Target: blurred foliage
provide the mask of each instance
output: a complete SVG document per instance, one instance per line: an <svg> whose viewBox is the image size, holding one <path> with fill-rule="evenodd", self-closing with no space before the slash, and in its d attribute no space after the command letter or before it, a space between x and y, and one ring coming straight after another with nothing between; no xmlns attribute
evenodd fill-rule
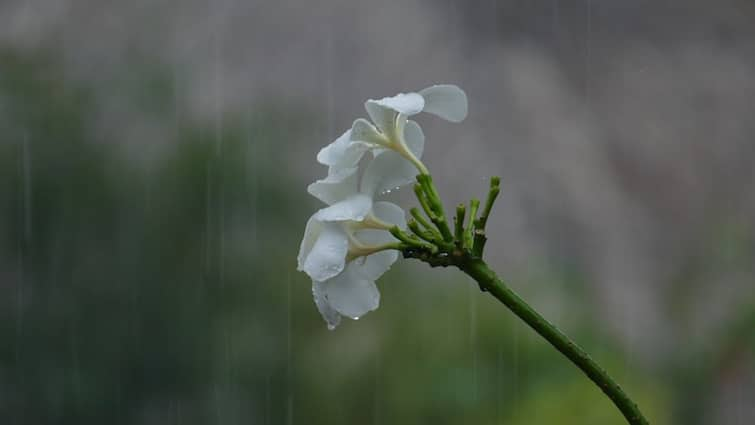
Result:
<svg viewBox="0 0 755 425"><path fill-rule="evenodd" d="M91 89L63 78L50 55L0 51L0 169L5 170L0 181L0 340L0 416L10 424L291 423L326 424L381 423L620 424L621 416L596 388L553 350L457 273L400 263L381 282L383 307L356 323L346 323L336 332L328 332L312 304L308 279L295 271L295 257L304 221L315 205L289 170L284 156L288 141L306 138L316 118L282 104L225 119L221 135L213 125L181 120L165 152L145 163L128 159L93 126L99 104ZM672 423L672 405L683 411L684 400L675 399L665 377L624 358L609 337L596 331L595 318L584 297L566 294L579 286L579 277L570 275L560 290L569 315L569 331L630 388L655 424ZM125 85L135 106L161 118L170 117L172 86L168 80L145 69L145 81L129 80Z"/></svg>

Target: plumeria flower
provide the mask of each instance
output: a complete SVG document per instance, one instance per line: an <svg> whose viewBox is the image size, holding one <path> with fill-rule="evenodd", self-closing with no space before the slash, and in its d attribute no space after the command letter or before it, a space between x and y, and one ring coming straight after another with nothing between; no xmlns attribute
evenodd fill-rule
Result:
<svg viewBox="0 0 755 425"><path fill-rule="evenodd" d="M387 97L377 100L370 99L365 103L365 107L373 123L363 119L357 119L352 126L351 138L353 142L364 144L373 149L388 149L396 152L411 162L422 174L428 174L427 168L422 163L419 156L414 154L411 149L410 138L414 133L422 131L416 122L408 120L410 116L423 112L430 113L452 122L460 122L466 118L468 110L468 104L466 94L459 87L452 85L435 85L413 93L400 93L392 97Z"/></svg>
<svg viewBox="0 0 755 425"><path fill-rule="evenodd" d="M375 196L398 188L414 180L418 171L427 175L427 170L420 161L424 147L424 135L420 126L407 117L424 111L458 123L467 115L467 99L463 91L456 86L439 85L427 88L417 93L399 94L393 97L366 101L365 108L375 124L363 119L356 120L352 127L318 153L317 161L328 166L328 176L308 186L308 192L328 205L313 215L307 223L298 258L298 269L308 274L313 282L313 293L317 307L332 330L338 324L342 315L355 319L378 307L380 295L375 282L397 260L400 244L389 231L392 227L406 228L405 212L395 204L374 201ZM367 151L372 151L373 158L366 167L361 182L358 175L360 162Z"/></svg>
<svg viewBox="0 0 755 425"><path fill-rule="evenodd" d="M298 269L308 274L313 282L313 292L317 306L331 329L339 323L341 315L356 318L378 307L379 293L374 283L398 258L398 241L387 231L392 227L406 228L405 212L398 206L389 202L374 202L375 195L396 184L395 176L386 172L385 161L391 161L390 155L381 155L370 162L366 169L360 185L357 178L357 167L344 169L333 173L326 178L310 185L309 192L330 206L317 211L308 221L298 257Z"/></svg>
<svg viewBox="0 0 755 425"><path fill-rule="evenodd" d="M341 271L333 275L333 268L321 276L333 276L325 279L313 278L312 283L313 296L317 307L331 331L339 324L342 315L356 320L379 306L380 295L375 282L398 259L397 242L389 232L353 221L344 223L338 228L332 227L335 223L317 221L326 217L313 217L308 224L300 255L304 255L305 268L317 263L316 269L321 270L323 263L331 266L337 263ZM382 221L406 228L404 211L394 204L387 202L375 202L372 213ZM345 248L342 241L346 237Z"/></svg>
<svg viewBox="0 0 755 425"><path fill-rule="evenodd" d="M324 281L341 273L350 261L397 247L396 241L388 230L393 226L406 227L405 214L401 208L391 202L375 202L366 195L358 194L316 212L307 223L298 258L298 270L303 271L316 281Z"/></svg>
<svg viewBox="0 0 755 425"><path fill-rule="evenodd" d="M423 112L433 114L452 122L459 122L465 119L468 109L467 97L463 90L454 85L435 85L416 92L403 93L377 100L369 99L364 106L375 125L364 119L357 119L350 130L320 151L317 156L318 162L330 166L329 173L334 173L342 169L355 167L366 151L371 150L376 156L388 150L396 152L410 162L422 173L427 173L426 167L420 162L421 148L416 152L418 139L424 144L424 135L419 125L415 121L407 120L410 116Z"/></svg>

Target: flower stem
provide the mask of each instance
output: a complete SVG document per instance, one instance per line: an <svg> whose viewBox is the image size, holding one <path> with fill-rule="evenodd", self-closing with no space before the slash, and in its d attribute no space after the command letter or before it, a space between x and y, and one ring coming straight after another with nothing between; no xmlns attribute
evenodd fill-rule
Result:
<svg viewBox="0 0 755 425"><path fill-rule="evenodd" d="M466 229L464 233L464 241L463 241L465 249L472 249L473 245L474 229L474 225L477 218L477 212L480 205L480 201L476 199L472 199L470 202L470 212L468 224Z"/></svg>
<svg viewBox="0 0 755 425"><path fill-rule="evenodd" d="M473 233L472 253L478 258L482 258L483 253L487 238L485 231L485 227L493 205L500 191L500 177L495 176L491 178L489 191L484 208L479 218L474 221L474 230L470 225L470 229Z"/></svg>
<svg viewBox="0 0 755 425"><path fill-rule="evenodd" d="M456 211L456 215L454 218L455 240L459 248L464 248L463 241L464 243L464 221L466 208L464 204L458 204Z"/></svg>
<svg viewBox="0 0 755 425"><path fill-rule="evenodd" d="M460 269L477 281L481 289L488 292L505 305L518 317L545 339L579 368L608 396L622 413L630 425L648 425L648 421L643 416L638 407L616 382L584 351L531 307L504 283L486 263L478 258L471 258L458 264Z"/></svg>
<svg viewBox="0 0 755 425"><path fill-rule="evenodd" d="M430 243L434 245L435 244L442 240L440 235L435 236L432 232L422 229L416 221L411 219L407 222L407 226L412 232L412 233L425 241Z"/></svg>
<svg viewBox="0 0 755 425"><path fill-rule="evenodd" d="M422 193L431 211L427 213L440 232L445 242L452 242L454 239L453 233L451 232L446 219L442 203L436 188L433 183L432 177L428 174L418 174L416 178L421 190L418 191L415 186L415 192L419 198Z"/></svg>
<svg viewBox="0 0 755 425"><path fill-rule="evenodd" d="M419 239L416 236L405 234L398 226L394 226L389 229L390 233L397 239L404 244L401 248L402 250L406 247L416 248L428 251L432 253L437 253L438 249L434 244L423 241Z"/></svg>
<svg viewBox="0 0 755 425"><path fill-rule="evenodd" d="M480 216L480 223L482 228L484 229L490 214L493 205L500 191L500 177L495 176L491 178L490 184L490 188L482 214Z"/></svg>

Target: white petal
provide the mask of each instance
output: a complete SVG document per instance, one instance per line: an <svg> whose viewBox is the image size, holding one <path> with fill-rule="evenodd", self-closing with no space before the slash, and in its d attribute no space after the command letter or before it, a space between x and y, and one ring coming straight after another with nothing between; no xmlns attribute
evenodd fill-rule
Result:
<svg viewBox="0 0 755 425"><path fill-rule="evenodd" d="M355 266L358 270L358 273L366 279L372 281L376 280L389 270L393 263L397 261L399 254L397 250L386 250L368 256L361 260L354 260Z"/></svg>
<svg viewBox="0 0 755 425"><path fill-rule="evenodd" d="M308 221L306 225L304 235L300 246L300 250L297 259L297 270L304 271L304 262L311 251L316 241L322 230L322 223L314 218L314 214Z"/></svg>
<svg viewBox="0 0 755 425"><path fill-rule="evenodd" d="M407 146L417 159L420 159L423 153L425 140L424 134L419 124L414 121L409 120L405 125L404 130L404 139Z"/></svg>
<svg viewBox="0 0 755 425"><path fill-rule="evenodd" d="M380 294L376 286L373 281L366 279L357 272L352 261L344 272L322 283L323 288L328 304L339 313L353 319L358 319L366 313L375 309L379 306Z"/></svg>
<svg viewBox="0 0 755 425"><path fill-rule="evenodd" d="M346 221L362 221L368 214L373 206L372 198L363 194L356 194L334 204L317 212L314 217L318 220L325 222Z"/></svg>
<svg viewBox="0 0 755 425"><path fill-rule="evenodd" d="M341 169L351 168L356 166L368 148L368 147L361 143L352 143L351 128L333 142L322 149L317 155L318 162L331 168L331 173Z"/></svg>
<svg viewBox="0 0 755 425"><path fill-rule="evenodd" d="M343 271L345 266L345 261L348 250L348 239L346 233L339 224L331 223L322 223L322 228L314 244L304 260L302 270L310 276L313 280L320 281L324 281L337 275Z"/></svg>
<svg viewBox="0 0 755 425"><path fill-rule="evenodd" d="M403 209L394 203L383 201L373 203L372 211L375 216L382 221L397 225L401 228L407 228L406 215Z"/></svg>
<svg viewBox="0 0 755 425"><path fill-rule="evenodd" d="M419 92L425 100L423 112L431 113L452 122L460 122L466 118L468 111L468 103L466 93L455 85L435 85L424 89Z"/></svg>
<svg viewBox="0 0 755 425"><path fill-rule="evenodd" d="M319 180L309 185L307 189L309 193L329 205L331 205L357 193L358 175L357 176L358 167L343 169L335 169L324 179Z"/></svg>
<svg viewBox="0 0 755 425"><path fill-rule="evenodd" d="M377 246L384 245L388 243L397 242L397 240L388 230L370 229L359 229L354 232L354 238L362 244L368 246Z"/></svg>
<svg viewBox="0 0 755 425"><path fill-rule="evenodd" d="M361 118L354 121L351 131L351 142L362 142L374 146L386 146L388 142L385 136L378 131L370 122L362 118Z"/></svg>
<svg viewBox="0 0 755 425"><path fill-rule="evenodd" d="M341 319L341 315L334 309L330 305L325 294L323 285L321 282L313 281L312 290L314 301L318 310L327 324L329 330L334 330L340 323Z"/></svg>
<svg viewBox="0 0 755 425"><path fill-rule="evenodd" d="M369 116L378 128L390 138L394 133L395 122L398 114L393 110L380 105L369 99L365 104L365 108L367 111Z"/></svg>
<svg viewBox="0 0 755 425"><path fill-rule="evenodd" d="M353 267L362 277L372 281L376 280L389 269L392 264L397 260L399 254L397 250L385 250L360 258L353 260L349 267ZM365 229L355 232L354 236L360 243L370 246L378 246L397 241L387 230Z"/></svg>
<svg viewBox="0 0 755 425"><path fill-rule="evenodd" d="M360 192L373 196L394 190L413 181L418 173L414 165L397 153L393 151L387 151L377 156L370 162L365 171L362 179Z"/></svg>
<svg viewBox="0 0 755 425"><path fill-rule="evenodd" d="M365 107L370 117L380 130L389 137L393 137L396 120L398 113L407 116L416 114L422 111L424 106L425 99L417 93L410 93L406 94L400 93L398 95L377 100L370 99L365 103Z"/></svg>
<svg viewBox="0 0 755 425"><path fill-rule="evenodd" d="M317 161L322 164L330 166L339 162L344 152L350 143L351 139L351 129L349 129L333 142L321 149L317 155Z"/></svg>
<svg viewBox="0 0 755 425"><path fill-rule="evenodd" d="M408 116L416 114L422 111L425 104L425 99L419 93L400 93L392 97L385 97L379 100L369 99L366 104L372 104L395 111L396 112Z"/></svg>

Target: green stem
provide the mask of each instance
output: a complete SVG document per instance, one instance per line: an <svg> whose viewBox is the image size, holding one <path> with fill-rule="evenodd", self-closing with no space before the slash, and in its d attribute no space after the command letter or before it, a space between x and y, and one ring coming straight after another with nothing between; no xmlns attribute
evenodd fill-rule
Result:
<svg viewBox="0 0 755 425"><path fill-rule="evenodd" d="M397 239L405 245L401 248L407 247L411 247L426 250L430 252L434 253L438 250L436 246L430 243L421 240L416 237L404 233L398 226L394 226L389 229L390 233Z"/></svg>
<svg viewBox="0 0 755 425"><path fill-rule="evenodd" d="M432 221L436 221L435 220L436 215L431 206L422 186L417 183L414 187L415 194L420 204L425 212Z"/></svg>
<svg viewBox="0 0 755 425"><path fill-rule="evenodd" d="M500 177L495 176L491 178L489 191L483 211L479 218L480 226L484 231L485 227L494 203L500 191Z"/></svg>
<svg viewBox="0 0 755 425"><path fill-rule="evenodd" d="M454 217L455 239L456 243L459 248L464 248L464 221L466 208L465 208L464 204L458 204L456 211L456 216Z"/></svg>
<svg viewBox="0 0 755 425"><path fill-rule="evenodd" d="M414 234L420 238L434 245L441 240L439 234L437 238L430 232L419 227L418 223L414 220L410 220L407 222L407 226L412 232Z"/></svg>
<svg viewBox="0 0 755 425"><path fill-rule="evenodd" d="M590 356L532 308L504 283L486 263L480 259L469 259L458 264L459 268L477 281L481 289L488 292L505 305L517 316L546 340L578 367L609 397L631 425L648 425L648 421L643 416L638 407L614 380Z"/></svg>
<svg viewBox="0 0 755 425"><path fill-rule="evenodd" d="M433 238L439 241L442 240L442 237L438 231L423 217L418 209L415 207L410 209L410 213L417 223L419 223L424 229L426 231L433 236Z"/></svg>
<svg viewBox="0 0 755 425"><path fill-rule="evenodd" d="M467 249L472 249L473 246L474 228L477 217L477 212L480 205L480 201L476 199L472 199L470 202L470 212L469 219L466 230L464 234L464 247Z"/></svg>
<svg viewBox="0 0 755 425"><path fill-rule="evenodd" d="M440 232L445 242L452 242L454 237L447 223L442 203L436 188L433 183L432 177L428 174L420 174L416 176L417 181L421 187L421 191L417 191L415 186L415 192L419 198L421 197L420 193L424 193L425 199L429 205L429 207L433 214L428 213L428 215Z"/></svg>

